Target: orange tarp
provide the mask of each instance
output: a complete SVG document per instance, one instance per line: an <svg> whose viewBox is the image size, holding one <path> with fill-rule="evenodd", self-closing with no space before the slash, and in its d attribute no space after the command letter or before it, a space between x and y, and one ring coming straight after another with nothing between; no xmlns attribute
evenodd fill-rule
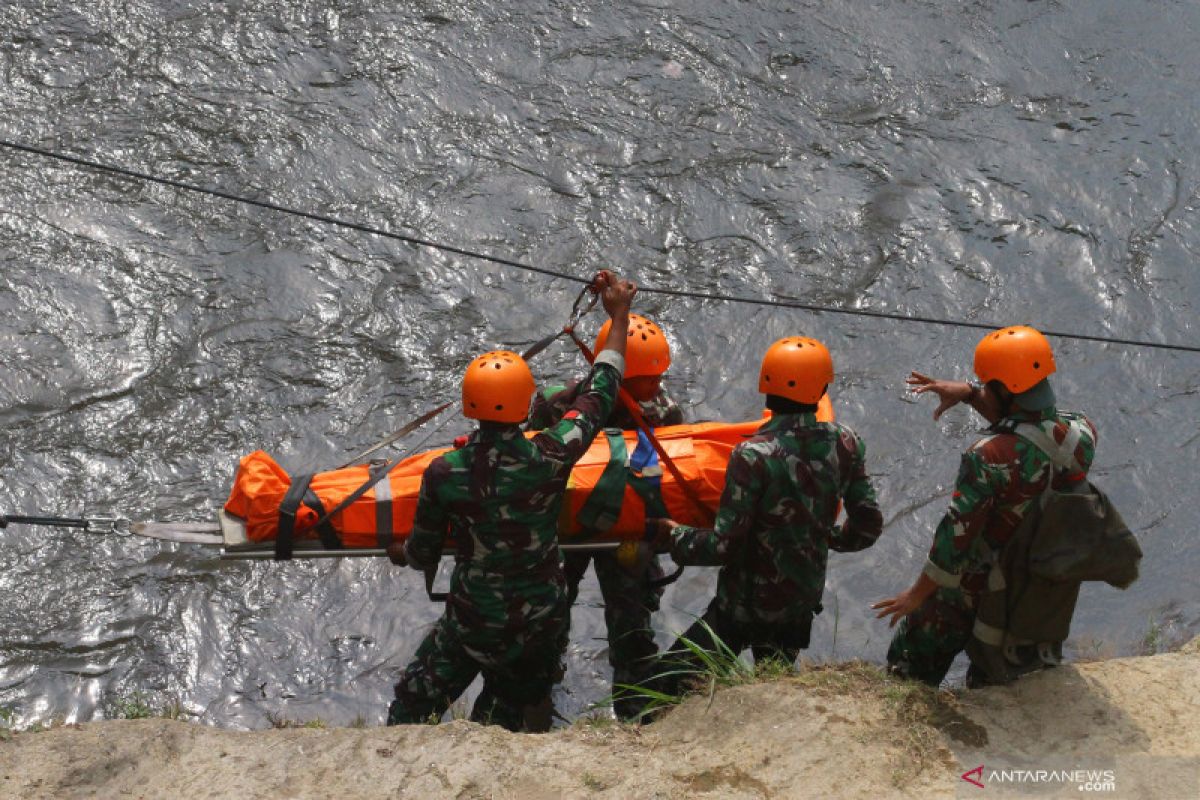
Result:
<svg viewBox="0 0 1200 800"><path fill-rule="evenodd" d="M669 471L662 469L662 498L672 517L680 523L710 526L723 489L726 465L733 447L757 430L763 419L737 423L704 423L656 428L655 435L707 510L702 514L688 499ZM267 454L260 450L242 458L225 511L246 520L247 537L252 541L273 541L278 530L279 506L291 483L289 475ZM393 535L398 539L407 536L411 529L422 473L432 460L449 450L439 449L414 455L400 462L389 474ZM571 472L559 530L565 542L581 533L575 518L610 459L607 437L599 435ZM331 520L346 547L377 547L375 489L371 490ZM368 479L368 467L356 466L314 475L310 486L326 509L333 508ZM643 503L631 487L626 487L621 513L615 526L595 540L639 540L644 536L645 512ZM311 529L317 518L317 513L303 504L296 514L296 539L317 538ZM628 452L632 453L637 445L637 432L624 433ZM818 418L832 419L831 409L824 402Z"/></svg>

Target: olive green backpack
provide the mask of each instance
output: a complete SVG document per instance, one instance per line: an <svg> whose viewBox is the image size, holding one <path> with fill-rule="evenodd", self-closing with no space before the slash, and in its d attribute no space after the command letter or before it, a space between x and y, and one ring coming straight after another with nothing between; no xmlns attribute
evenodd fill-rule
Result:
<svg viewBox="0 0 1200 800"><path fill-rule="evenodd" d="M1055 488L1053 478L993 563L986 590L980 595L974 630L966 648L972 663L969 679L971 685L1005 683L1026 672L1061 662L1061 645L1067 636L1082 581L1102 581L1124 590L1136 580L1142 552L1136 540L1105 493L1085 479L1064 488ZM1084 424L1074 420L1061 446L1044 428L1028 423L1018 424L1012 431L1049 456L1054 477L1079 468L1073 456Z"/></svg>

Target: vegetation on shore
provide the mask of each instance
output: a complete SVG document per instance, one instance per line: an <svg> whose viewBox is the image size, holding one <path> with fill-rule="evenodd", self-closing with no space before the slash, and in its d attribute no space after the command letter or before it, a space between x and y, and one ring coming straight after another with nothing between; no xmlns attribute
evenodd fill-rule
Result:
<svg viewBox="0 0 1200 800"><path fill-rule="evenodd" d="M711 651L686 638L680 638L681 658L672 659L669 652L661 661L666 670L642 685L624 685L596 706L606 705L620 697L638 699L646 704L640 716L643 721L653 721L673 707L696 695L706 696L710 704L718 688L783 681L819 694L873 698L900 730L900 745L905 754L893 775L893 784L902 788L929 765L950 758L941 734L979 747L986 743L987 732L962 714L958 705L958 692L934 689L924 684L892 675L880 666L858 660L836 663L818 663L802 660L797 668L780 658L766 658L752 663L743 659L710 630L706 630L716 648ZM653 687L659 678L682 675L684 690L678 694L668 694ZM618 724L606 716L583 717L583 723L593 727Z"/></svg>

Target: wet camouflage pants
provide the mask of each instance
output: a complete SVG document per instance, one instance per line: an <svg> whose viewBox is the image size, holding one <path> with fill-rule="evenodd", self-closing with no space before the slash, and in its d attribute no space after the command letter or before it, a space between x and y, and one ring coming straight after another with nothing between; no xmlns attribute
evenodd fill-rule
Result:
<svg viewBox="0 0 1200 800"><path fill-rule="evenodd" d="M941 683L958 653L963 651L972 632L975 619L974 595L958 589L938 588L925 602L900 622L887 653L888 664L898 674L924 682L935 687Z"/></svg>
<svg viewBox="0 0 1200 800"><path fill-rule="evenodd" d="M425 638L395 688L395 699L389 707L388 725L437 721L479 674L483 674L484 688L472 711L471 720L487 724L498 724L510 730L544 731L549 729L552 709L550 695L554 684L561 679L561 641L569 607L564 603L522 631L520 645L510 631L466 631L445 614Z"/></svg>
<svg viewBox="0 0 1200 800"><path fill-rule="evenodd" d="M657 650L651 625L651 613L658 610L663 588L650 586L652 582L661 578L664 574L657 557L651 559L645 569L636 575L620 565L614 552L568 552L563 560L567 584L568 600L573 605L578 596L579 584L590 562L594 566L604 602L605 621L608 637L608 658L613 671L613 684L640 684L650 675ZM627 699L618 699L614 704L614 710L619 718L633 718L641 709L641 703ZM569 633L569 625L564 631L563 650Z"/></svg>
<svg viewBox="0 0 1200 800"><path fill-rule="evenodd" d="M714 636L734 653L738 654L749 648L758 662L766 658L776 658L793 664L801 651L809 646L813 614L788 623L748 623L735 621L719 611L715 599L702 616L666 650L655 665L658 676L653 683L653 688L671 695L678 695L690 674L702 670L703 662L683 643L684 639L710 652L717 652L720 646L713 640Z"/></svg>

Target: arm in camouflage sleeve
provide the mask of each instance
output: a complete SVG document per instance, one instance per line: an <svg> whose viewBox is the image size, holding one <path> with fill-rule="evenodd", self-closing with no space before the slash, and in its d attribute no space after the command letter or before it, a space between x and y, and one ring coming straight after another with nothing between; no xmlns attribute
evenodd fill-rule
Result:
<svg viewBox="0 0 1200 800"><path fill-rule="evenodd" d="M405 555L409 565L414 569L421 570L437 565L441 558L444 549L449 519L436 494L436 487L441 480L445 480L448 469L442 458L433 461L423 474L411 533L405 543Z"/></svg>
<svg viewBox="0 0 1200 800"><path fill-rule="evenodd" d="M595 356L592 369L583 387L573 400L571 407L557 424L534 437L533 442L545 458L568 468L583 455L613 410L620 387L625 367L625 352L628 333L630 306L637 292L636 285L606 270L596 273L592 286L594 290L600 292L600 299L611 320L611 326L604 349Z"/></svg>
<svg viewBox="0 0 1200 800"><path fill-rule="evenodd" d="M970 563L976 541L983 532L996 496L993 472L984 461L977 449L973 448L963 455L950 506L937 527L924 573L941 587L958 588L964 570Z"/></svg>
<svg viewBox="0 0 1200 800"><path fill-rule="evenodd" d="M864 442L850 430L843 429L838 448L849 457L850 464L848 485L843 496L847 518L841 527L835 527L830 538L830 547L837 552L852 552L862 550L873 545L882 533L883 519L877 501L875 491L866 470L865 463L866 450Z"/></svg>
<svg viewBox="0 0 1200 800"><path fill-rule="evenodd" d="M624 358L611 350L604 350L597 356L592 370L584 384L584 388L578 392L570 408L556 424L535 436L533 442L547 458L569 466L574 464L586 451L612 411L620 385L624 366Z"/></svg>
<svg viewBox="0 0 1200 800"><path fill-rule="evenodd" d="M758 457L754 452L739 446L733 450L726 472L726 481L713 529L704 529L683 525L676 526L672 532L671 557L680 566L719 566L729 563L731 559L744 545L754 520L757 503L762 491L762 482L759 476Z"/></svg>
<svg viewBox="0 0 1200 800"><path fill-rule="evenodd" d="M577 382L570 385L555 385L547 386L535 393L533 402L529 416L524 427L525 431L540 431L550 427L559 421L576 395L578 387Z"/></svg>

